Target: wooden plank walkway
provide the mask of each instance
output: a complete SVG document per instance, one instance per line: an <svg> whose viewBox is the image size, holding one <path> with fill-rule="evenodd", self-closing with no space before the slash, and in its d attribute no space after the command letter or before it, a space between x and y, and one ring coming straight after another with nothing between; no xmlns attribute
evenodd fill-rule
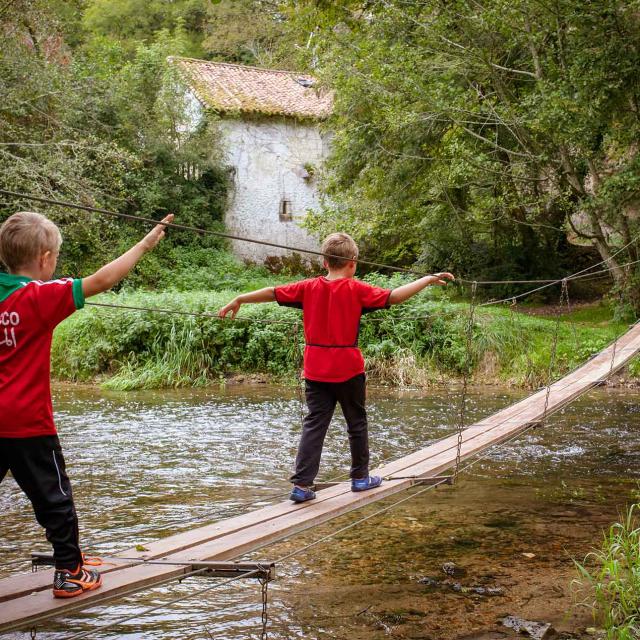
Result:
<svg viewBox="0 0 640 640"><path fill-rule="evenodd" d="M131 548L119 554L119 559L101 568L106 575L100 589L69 600L55 600L51 594L52 571L48 570L14 576L0 581L0 632L28 628L38 622L101 604L111 599L168 581L190 572L197 561L232 560L267 545L409 488L415 484L414 476L438 476L455 464L457 445L457 433L436 443L376 469L375 473L388 479L377 489L362 493L351 493L349 483L342 483L319 492L316 500L297 506L288 501L265 507L249 513L168 537L146 545L144 553ZM547 388L542 389L527 398L473 424L464 430L461 459L467 460L514 436L545 417L545 403L549 414L559 410L624 366L640 349L640 323L635 325L613 345L604 350L585 364L552 385L547 399ZM156 564L139 564L146 559L188 563L184 565Z"/></svg>

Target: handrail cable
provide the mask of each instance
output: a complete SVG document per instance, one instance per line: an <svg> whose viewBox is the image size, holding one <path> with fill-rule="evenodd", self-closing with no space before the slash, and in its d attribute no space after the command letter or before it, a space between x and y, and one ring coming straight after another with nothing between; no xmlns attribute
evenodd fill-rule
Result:
<svg viewBox="0 0 640 640"><path fill-rule="evenodd" d="M71 635L66 637L65 640L79 640L95 634L100 633L119 625L166 607L219 588L235 581L253 576L262 572L258 569L249 571L213 584L196 592L191 592L173 599L148 608L143 611L119 618L117 620L94 629ZM160 586L172 582L185 580L183 579L201 574L209 570L206 567L195 571L186 573L168 580L161 583L155 583L153 587ZM119 592L118 596L126 595L139 592L141 589L132 589L120 594Z"/></svg>
<svg viewBox="0 0 640 640"><path fill-rule="evenodd" d="M497 300L493 300L483 303L477 306L488 306L512 301L524 297L565 281L576 280L603 272L604 270L592 273L586 273L594 268L611 261L614 257L627 248L640 237L640 233L629 242L614 253L608 258L586 268L562 278L553 281L520 294ZM621 266L628 266L640 262L640 260L636 260Z"/></svg>
<svg viewBox="0 0 640 640"><path fill-rule="evenodd" d="M294 325L299 324L301 320L267 319L242 316L237 316L232 319L228 317L222 318L215 313L207 312L194 312L175 309L109 303L103 302L86 302L85 306L119 309L142 312L152 312L166 314L208 318L219 321L232 321L266 324L277 324ZM453 309L449 311L442 311L431 313L427 312L423 315L409 316L392 316L386 315L366 316L361 319L366 323L378 323L396 320L401 321L426 321L436 317L447 317L454 313ZM607 269L589 274L584 274L573 278L569 277L567 281L582 279L594 280L606 277L598 274L609 273ZM502 303L510 303L522 296L511 296L503 299L480 304L477 306L491 306ZM621 265L621 268L640 263L640 259ZM554 285L563 281L553 281Z"/></svg>
<svg viewBox="0 0 640 640"><path fill-rule="evenodd" d="M142 222L156 226L160 221L144 216L123 213L86 205L82 205L23 193L0 189L0 194L53 205L76 209L129 220ZM313 250L235 235L178 223L165 223L165 227L195 232L204 235L211 235L227 239L256 244L324 257L332 257L344 259L344 257ZM579 275L608 262L640 238L640 234L637 234L625 245L612 254L609 258L603 260L574 274L553 280L505 280L475 281L479 284L522 284L542 282L549 286L576 275ZM435 274L424 272L409 268L390 265L358 258L352 261L365 265L407 273L423 277ZM471 284L473 281L460 278L456 281ZM521 295L526 295L546 287L543 286Z"/></svg>
<svg viewBox="0 0 640 640"><path fill-rule="evenodd" d="M273 319L247 317L225 318L220 317L216 313L191 311L153 307L146 307L123 304L119 304L96 302L86 302L84 306L90 306L144 312L152 312L156 313L206 318L218 321L251 322L265 324L279 324L296 325L300 323L300 320Z"/></svg>
<svg viewBox="0 0 640 640"><path fill-rule="evenodd" d="M345 259L344 256L323 253L319 251L266 241L193 226L173 222L171 223L163 223L167 228L193 232L204 235L210 235L226 239L250 243L323 257ZM148 217L112 211L105 209L83 205L0 189L0 194L31 200L48 204L97 213L108 216L117 217L132 221L139 221L156 226L161 222ZM412 269L383 264L358 258L352 261L360 264L423 276L434 275Z"/></svg>
<svg viewBox="0 0 640 640"><path fill-rule="evenodd" d="M126 304L116 304L105 302L85 302L85 306L109 308L114 309L124 309L128 311L139 311L155 313L164 313L172 315L191 316L197 318L207 318L220 321L253 322L261 324L283 324L294 325L299 324L300 320L273 319L238 316L232 319L228 317L222 318L215 313L203 311L184 311L180 309L170 309L159 307L143 307ZM362 321L366 323L372 323L387 322L397 320L403 322L427 322L433 318L445 317L450 316L454 313L453 309L449 311L441 311L417 316L407 315L389 316L391 315L363 316ZM486 304L478 304L478 306L485 306L511 302L519 296L513 296L500 300L491 301ZM635 260L620 266L625 267L640 262L640 260ZM586 274L575 278L568 278L567 282L592 275ZM600 275L593 278L595 280L604 277ZM555 285L563 280L554 280ZM602 271L608 272L608 268Z"/></svg>

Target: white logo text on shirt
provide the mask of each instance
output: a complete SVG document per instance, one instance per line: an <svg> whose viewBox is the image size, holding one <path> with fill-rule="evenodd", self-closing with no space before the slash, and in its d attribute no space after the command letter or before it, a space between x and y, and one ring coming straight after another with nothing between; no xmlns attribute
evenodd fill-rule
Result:
<svg viewBox="0 0 640 640"><path fill-rule="evenodd" d="M20 324L20 315L16 312L2 312L0 315L0 346L4 346L16 348L17 344L15 332L15 327Z"/></svg>

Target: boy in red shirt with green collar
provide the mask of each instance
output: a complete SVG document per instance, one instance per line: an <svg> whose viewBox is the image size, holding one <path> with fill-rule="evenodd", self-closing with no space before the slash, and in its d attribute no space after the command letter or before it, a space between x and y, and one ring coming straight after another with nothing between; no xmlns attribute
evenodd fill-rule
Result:
<svg viewBox="0 0 640 640"><path fill-rule="evenodd" d="M9 271L0 275L0 483L9 470L32 504L37 521L45 528L47 538L53 547L55 563L53 593L54 597L73 597L101 586L101 575L97 570L85 568L79 541L78 523L71 488L53 418L50 388L50 353L53 330L62 321L83 306L86 298L108 290L125 277L145 253L153 249L164 236L165 226L159 224L140 242L124 254L85 279L51 279L56 268L62 237L55 224L37 212L19 212L9 217L0 227L0 258ZM174 218L170 214L162 222L169 222Z"/></svg>
<svg viewBox="0 0 640 640"><path fill-rule="evenodd" d="M362 314L403 302L430 285L444 285L455 277L449 273L439 273L390 290L370 285L354 278L358 253L357 245L348 234L336 233L326 238L321 249L328 275L280 286L269 287L239 296L219 311L219 317L225 317L230 311L233 319L243 303L276 302L281 305L302 309L306 344L304 358L305 392L308 412L304 420L294 473L291 479L294 485L290 497L295 503L315 499L315 493L311 488L318 473L323 443L337 403L341 406L347 424L352 461L350 476L352 491L362 491L379 487L382 481L380 477L369 475L368 427L365 405L365 384L364 359L358 347L358 338L360 319Z"/></svg>

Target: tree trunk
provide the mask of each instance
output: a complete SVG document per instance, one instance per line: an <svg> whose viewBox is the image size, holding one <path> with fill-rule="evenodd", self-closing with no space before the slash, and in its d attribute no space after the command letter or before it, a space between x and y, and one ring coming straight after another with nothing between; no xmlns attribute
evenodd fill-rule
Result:
<svg viewBox="0 0 640 640"><path fill-rule="evenodd" d="M618 262L613 256L611 249L605 239L600 222L595 212L591 209L587 212L591 223L592 231L594 236L593 243L597 249L610 272L614 280L617 285L623 285L625 280L625 274Z"/></svg>

